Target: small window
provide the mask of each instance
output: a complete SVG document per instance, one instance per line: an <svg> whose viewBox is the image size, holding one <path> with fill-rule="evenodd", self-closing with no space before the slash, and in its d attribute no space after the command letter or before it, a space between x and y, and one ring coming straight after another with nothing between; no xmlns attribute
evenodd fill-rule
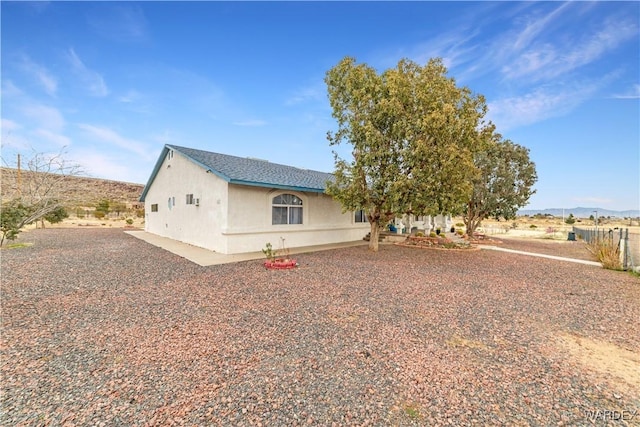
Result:
<svg viewBox="0 0 640 427"><path fill-rule="evenodd" d="M290 194L282 194L272 199L272 225L287 224L302 224L303 211L302 210L302 200L297 196Z"/></svg>
<svg viewBox="0 0 640 427"><path fill-rule="evenodd" d="M195 199L193 195L194 194L187 194L186 197L186 203L187 205L191 205L195 204Z"/></svg>
<svg viewBox="0 0 640 427"><path fill-rule="evenodd" d="M367 216L365 211L361 209L362 210L359 210L355 211L355 222L358 223L363 223L368 222Z"/></svg>
<svg viewBox="0 0 640 427"><path fill-rule="evenodd" d="M168 200L168 208L171 209L172 209L173 206L175 206L175 197L169 197Z"/></svg>
<svg viewBox="0 0 640 427"><path fill-rule="evenodd" d="M158 204L151 204L151 212L158 212Z"/></svg>

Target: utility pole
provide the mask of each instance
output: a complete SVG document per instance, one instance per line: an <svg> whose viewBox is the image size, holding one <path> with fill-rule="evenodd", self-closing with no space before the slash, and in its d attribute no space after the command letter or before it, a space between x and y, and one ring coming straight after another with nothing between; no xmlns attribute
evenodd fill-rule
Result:
<svg viewBox="0 0 640 427"><path fill-rule="evenodd" d="M592 212L595 212L595 227L596 243L598 239L598 211L596 210Z"/></svg>
<svg viewBox="0 0 640 427"><path fill-rule="evenodd" d="M21 155L17 153L17 170L16 181L18 197L22 196L22 186L21 165Z"/></svg>

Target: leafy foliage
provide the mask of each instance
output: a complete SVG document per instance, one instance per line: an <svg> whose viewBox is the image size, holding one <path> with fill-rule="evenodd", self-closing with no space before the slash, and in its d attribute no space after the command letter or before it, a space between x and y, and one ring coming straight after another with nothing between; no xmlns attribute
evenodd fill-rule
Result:
<svg viewBox="0 0 640 427"><path fill-rule="evenodd" d="M327 138L332 146L345 142L352 146L352 159L342 159L334 150L335 166L335 181L328 184L327 192L340 202L345 212L364 209L371 226L370 250L377 251L379 230L394 216L405 213L432 214L460 211L472 191L471 179L475 173L472 152L478 144L478 136L486 127L481 121L487 110L482 96L474 96L467 88L458 88L439 59L433 59L423 67L403 58L396 67L380 74L365 64L356 64L354 58L346 57L325 75L329 98L338 127L335 132L328 132Z"/></svg>
<svg viewBox="0 0 640 427"><path fill-rule="evenodd" d="M535 164L529 159L529 150L508 140L502 140L501 135L493 133L483 149L475 152L474 163L479 173L473 181L473 190L472 195L467 204L467 209L463 216L468 234L470 237L482 220L491 217L509 219L515 218L518 208L524 206L535 192L533 186L537 179Z"/></svg>
<svg viewBox="0 0 640 427"><path fill-rule="evenodd" d="M5 239L10 240L15 240L18 236L23 225L23 219L29 216L29 210L23 205L19 203L8 203L2 205L2 209L0 211L0 231L2 232L2 236L0 239L0 246L3 244Z"/></svg>
<svg viewBox="0 0 640 427"><path fill-rule="evenodd" d="M576 220L571 212L568 217L565 219L565 223L569 225L575 224Z"/></svg>

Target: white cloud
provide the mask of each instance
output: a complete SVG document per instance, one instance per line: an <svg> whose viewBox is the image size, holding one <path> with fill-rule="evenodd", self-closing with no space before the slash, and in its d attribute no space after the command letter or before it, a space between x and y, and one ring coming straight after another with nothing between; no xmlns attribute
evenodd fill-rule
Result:
<svg viewBox="0 0 640 427"><path fill-rule="evenodd" d="M566 8L570 7L570 2L562 4L556 9L538 19L533 19L527 22L523 30L514 38L510 35L510 39L513 40L512 49L516 51L521 51L529 45L540 35L545 33L547 29L563 12Z"/></svg>
<svg viewBox="0 0 640 427"><path fill-rule="evenodd" d="M142 183L147 181L141 181L142 177L140 173L136 168L129 165L124 162L109 155L92 150L77 150L74 154L80 158L77 162L89 176L119 181L128 182Z"/></svg>
<svg viewBox="0 0 640 427"><path fill-rule="evenodd" d="M3 78L2 85L2 91L1 95L5 100L9 97L13 97L22 96L23 94L22 90L17 87L11 80L4 80Z"/></svg>
<svg viewBox="0 0 640 427"><path fill-rule="evenodd" d="M5 118L1 118L0 123L2 130L3 134L5 132L9 132L17 130L21 128L21 126L17 123L11 120Z"/></svg>
<svg viewBox="0 0 640 427"><path fill-rule="evenodd" d="M123 137L111 129L87 124L78 124L77 126L81 129L86 132L89 137L99 141L104 142L134 153L138 155L143 159L147 159L154 158L155 154L149 153L149 151L145 144L136 140Z"/></svg>
<svg viewBox="0 0 640 427"><path fill-rule="evenodd" d="M542 121L549 118L561 116L572 110L595 92L598 88L597 84L584 85L571 88L547 87L538 88L533 91L520 96L504 98L489 102L488 106L489 110L487 116L502 131Z"/></svg>
<svg viewBox="0 0 640 427"><path fill-rule="evenodd" d="M612 96L612 98L619 99L640 99L640 84L635 84L632 89L631 89L627 92L623 94L617 94Z"/></svg>
<svg viewBox="0 0 640 427"><path fill-rule="evenodd" d="M59 147L63 147L67 146L71 144L71 140L67 137L59 133L55 133L49 130L45 129L37 129L34 133L37 137L43 138L59 146Z"/></svg>
<svg viewBox="0 0 640 427"><path fill-rule="evenodd" d="M65 120L62 114L58 109L40 104L31 103L22 106L22 113L27 117L31 119L35 125L32 127L46 129L55 133L60 133L64 128L66 124Z"/></svg>
<svg viewBox="0 0 640 427"><path fill-rule="evenodd" d="M2 117L1 122L1 143L3 151L2 156L4 159L6 156L6 149L11 148L17 150L25 150L30 147L30 143L21 133L22 126L14 121Z"/></svg>
<svg viewBox="0 0 640 427"><path fill-rule="evenodd" d="M598 60L605 54L614 49L622 43L638 35L638 25L630 20L609 18L598 31L585 33L577 39L566 37L560 38L563 42L553 40L534 42L532 47L521 52L517 50L513 52L515 57L512 63L505 64L501 69L507 79L517 79L550 80Z"/></svg>
<svg viewBox="0 0 640 427"><path fill-rule="evenodd" d="M55 96L57 91L57 80L49 72L45 67L35 63L27 56L23 54L21 61L21 68L28 74L35 78L37 82L41 85L47 94L51 96Z"/></svg>
<svg viewBox="0 0 640 427"><path fill-rule="evenodd" d="M102 97L108 95L109 91L103 77L97 72L86 67L86 66L78 56L72 47L68 52L67 57L72 66L74 72L86 86L87 91L93 96Z"/></svg>

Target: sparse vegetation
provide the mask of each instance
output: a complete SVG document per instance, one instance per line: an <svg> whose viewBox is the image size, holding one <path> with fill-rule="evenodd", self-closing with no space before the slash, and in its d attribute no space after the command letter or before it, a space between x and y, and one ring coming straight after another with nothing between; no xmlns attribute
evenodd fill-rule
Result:
<svg viewBox="0 0 640 427"><path fill-rule="evenodd" d="M609 239L597 239L587 245L589 249L596 257L605 269L617 270L621 270L622 266L620 260L620 253L619 246L613 243L613 241Z"/></svg>
<svg viewBox="0 0 640 427"><path fill-rule="evenodd" d="M277 250L273 249L271 242L267 242L265 248L261 250L264 253L268 261L274 261L277 255Z"/></svg>

